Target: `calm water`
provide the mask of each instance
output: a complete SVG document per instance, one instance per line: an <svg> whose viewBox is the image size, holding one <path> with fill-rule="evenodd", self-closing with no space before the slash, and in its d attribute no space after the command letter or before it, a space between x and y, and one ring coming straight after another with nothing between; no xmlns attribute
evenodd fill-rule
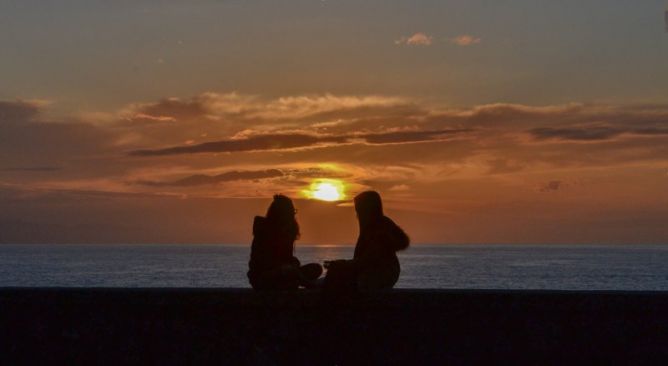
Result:
<svg viewBox="0 0 668 366"><path fill-rule="evenodd" d="M668 290L668 246L522 246L518 245L490 246L475 245L449 246L415 246L400 255L403 271L397 287L408 288L547 289L630 290ZM248 287L245 275L249 251L248 246L212 245L0 245L0 286L133 287ZM297 255L303 262L352 257L352 248L340 246L302 246L297 248Z"/></svg>

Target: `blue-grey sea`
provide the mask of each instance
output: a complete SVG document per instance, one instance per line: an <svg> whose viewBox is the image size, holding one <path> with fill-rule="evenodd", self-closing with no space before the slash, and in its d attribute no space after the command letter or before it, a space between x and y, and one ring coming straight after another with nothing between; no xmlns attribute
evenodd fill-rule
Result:
<svg viewBox="0 0 668 366"><path fill-rule="evenodd" d="M479 289L548 289L571 290L668 290L668 246L622 246L542 245L538 246L518 245L417 245L400 254L402 272L397 288ZM245 276L250 247L237 245L0 245L0 287L19 286L97 287L249 287ZM353 248L349 246L302 246L297 247L296 254L304 263L351 257Z"/></svg>

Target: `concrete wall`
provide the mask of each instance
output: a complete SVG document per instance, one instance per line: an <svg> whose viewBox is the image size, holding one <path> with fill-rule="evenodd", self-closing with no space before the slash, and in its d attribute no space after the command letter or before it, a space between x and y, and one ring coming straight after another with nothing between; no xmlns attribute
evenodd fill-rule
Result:
<svg viewBox="0 0 668 366"><path fill-rule="evenodd" d="M93 364L103 363L272 365L277 364L339 365L354 364L469 364L473 362L549 364L568 364L600 361L639 364L668 360L668 293L503 291L460 291L404 290L348 296L325 296L317 292L261 293L238 289L0 289L0 364L44 363Z"/></svg>

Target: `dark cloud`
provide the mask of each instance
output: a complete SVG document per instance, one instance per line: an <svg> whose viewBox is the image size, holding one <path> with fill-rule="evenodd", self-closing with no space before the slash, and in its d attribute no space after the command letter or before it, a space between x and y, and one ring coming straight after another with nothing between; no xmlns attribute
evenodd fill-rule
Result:
<svg viewBox="0 0 668 366"><path fill-rule="evenodd" d="M187 187L194 186L209 185L232 181L266 179L271 178L282 177L286 174L282 171L277 169L267 169L269 170L251 171L231 171L215 175L209 175L201 174L193 175L173 181L140 181L136 183L143 185L160 187L164 186L171 187Z"/></svg>
<svg viewBox="0 0 668 366"><path fill-rule="evenodd" d="M90 124L67 119L53 120L46 120L35 118L41 113L38 103L18 102L0 102L0 166L5 168L0 170L5 172L16 171L45 171L54 166L61 166L74 161L78 162L90 156L95 156L112 150L114 139L117 137L113 131Z"/></svg>
<svg viewBox="0 0 668 366"><path fill-rule="evenodd" d="M544 183L538 190L541 192L547 193L548 192L554 192L559 190L563 188L564 186L564 182L558 180L554 180Z"/></svg>
<svg viewBox="0 0 668 366"><path fill-rule="evenodd" d="M419 131L405 131L371 134L366 134L361 136L368 144L383 144L406 143L437 140L456 134L470 132L470 129L455 129L451 130L441 130Z"/></svg>
<svg viewBox="0 0 668 366"><path fill-rule="evenodd" d="M499 159L494 159L487 161L489 167L488 174L503 174L514 173L522 170L526 167L522 163L515 161L507 159L497 158Z"/></svg>
<svg viewBox="0 0 668 366"><path fill-rule="evenodd" d="M455 130L421 131L403 131L380 133L347 134L341 135L313 135L301 133L287 134L275 134L257 135L241 139L231 139L192 145L177 146L160 149L149 149L132 151L129 155L138 156L155 156L202 153L242 152L251 151L284 150L289 149L310 147L327 144L360 143L365 143L375 145L419 142L440 140L446 137L470 131L465 129Z"/></svg>
<svg viewBox="0 0 668 366"><path fill-rule="evenodd" d="M646 128L636 128L631 132L637 134L642 135L655 135L659 136L668 135L668 128L653 127L650 127Z"/></svg>
<svg viewBox="0 0 668 366"><path fill-rule="evenodd" d="M0 101L0 123L17 122L28 121L34 119L39 113L39 108L37 104L20 101L11 102L5 101Z"/></svg>
<svg viewBox="0 0 668 366"><path fill-rule="evenodd" d="M182 100L173 98L165 98L156 103L144 105L136 110L134 115L130 116L130 119L145 120L151 120L156 121L172 119L179 120L184 120L206 116L207 111L205 107L199 99Z"/></svg>
<svg viewBox="0 0 668 366"><path fill-rule="evenodd" d="M537 128L529 131L532 136L539 140L550 139L570 140L581 141L606 140L617 136L626 131L620 129L605 127L591 127L589 128Z"/></svg>
<svg viewBox="0 0 668 366"><path fill-rule="evenodd" d="M156 187L186 187L210 185L233 181L250 181L275 178L285 178L282 183L297 182L301 185L305 184L315 177L322 178L343 178L348 176L347 174L317 167L311 167L309 168L290 168L255 170L242 170L230 171L219 174L212 175L208 174L195 174L173 180L164 181L142 180L133 182L133 184Z"/></svg>

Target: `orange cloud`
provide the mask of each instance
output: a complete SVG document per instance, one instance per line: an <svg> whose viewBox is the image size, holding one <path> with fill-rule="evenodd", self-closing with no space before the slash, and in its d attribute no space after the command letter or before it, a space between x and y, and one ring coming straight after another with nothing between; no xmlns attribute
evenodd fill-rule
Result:
<svg viewBox="0 0 668 366"><path fill-rule="evenodd" d="M418 32L410 36L403 36L395 41L396 46L397 45L420 46L428 46L432 45L433 37L431 36L421 32Z"/></svg>
<svg viewBox="0 0 668 366"><path fill-rule="evenodd" d="M131 117L131 120L136 121L136 120L143 121L168 122L173 122L177 120L174 117L170 116L156 116L144 113L138 113Z"/></svg>

